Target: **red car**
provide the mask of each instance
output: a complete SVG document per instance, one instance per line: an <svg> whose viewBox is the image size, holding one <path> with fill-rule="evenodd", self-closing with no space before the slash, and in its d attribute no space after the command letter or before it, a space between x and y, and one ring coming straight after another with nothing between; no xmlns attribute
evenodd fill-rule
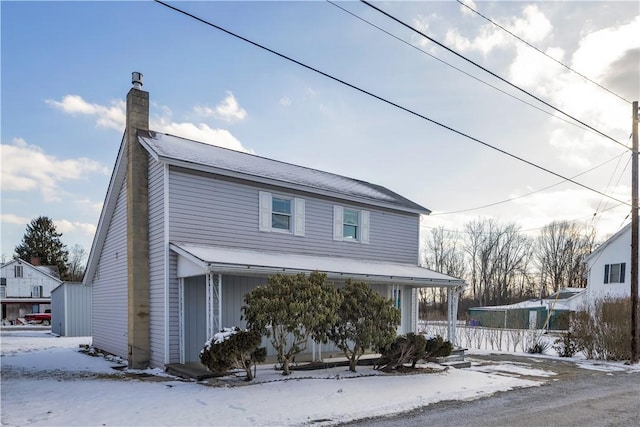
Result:
<svg viewBox="0 0 640 427"><path fill-rule="evenodd" d="M26 314L24 317L25 321L29 323L36 323L41 324L47 326L51 324L51 314L50 310L46 310L48 311L44 313L36 313Z"/></svg>

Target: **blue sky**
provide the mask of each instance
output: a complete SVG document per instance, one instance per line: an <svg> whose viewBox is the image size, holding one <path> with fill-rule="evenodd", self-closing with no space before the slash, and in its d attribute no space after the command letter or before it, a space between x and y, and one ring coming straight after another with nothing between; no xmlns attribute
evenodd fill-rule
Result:
<svg viewBox="0 0 640 427"><path fill-rule="evenodd" d="M123 131L124 100L133 70L144 73L144 89L150 92L152 129L377 183L387 187L434 211L422 221L423 231L439 226L459 231L467 221L484 216L515 223L532 233L554 220L586 220L603 237L624 225L630 208L567 182L522 198L483 209L472 209L517 197L559 183L560 179L415 117L152 2L1 2L2 124L1 254L10 257L30 220L40 215L52 217L68 246L78 244L89 250ZM541 108L545 108L357 1L337 4L402 39L405 44L325 1L303 2L172 2L182 9L403 106L565 176L573 177L606 161L611 162L575 179L620 200L630 201L629 152L603 137L553 117L483 84L434 59L430 54ZM629 144L631 106L556 64L455 2L420 2L380 2L375 5L624 144ZM466 2L531 43L630 101L639 99L640 10L637 2Z"/></svg>

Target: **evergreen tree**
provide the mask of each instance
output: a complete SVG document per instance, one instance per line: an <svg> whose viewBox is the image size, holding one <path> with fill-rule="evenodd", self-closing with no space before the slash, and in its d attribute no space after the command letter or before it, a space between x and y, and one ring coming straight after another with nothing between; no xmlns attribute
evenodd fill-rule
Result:
<svg viewBox="0 0 640 427"><path fill-rule="evenodd" d="M65 245L60 240L62 233L57 232L52 220L45 216L40 216L27 225L26 230L21 243L15 248L15 252L20 259L31 262L33 258L38 258L40 265L46 265L57 266L62 280L67 280L68 262L68 252Z"/></svg>

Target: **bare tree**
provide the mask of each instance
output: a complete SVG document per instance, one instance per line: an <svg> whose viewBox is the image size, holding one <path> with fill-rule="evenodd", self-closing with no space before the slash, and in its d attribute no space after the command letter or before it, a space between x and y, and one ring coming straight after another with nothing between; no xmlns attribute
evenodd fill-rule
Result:
<svg viewBox="0 0 640 427"><path fill-rule="evenodd" d="M530 239L523 235L515 224L500 224L492 219L479 219L469 223L465 226L467 235L465 249L469 259L471 270L471 278L473 297L482 305L507 303L514 297L518 296L515 290L522 287L522 275L528 274L528 265L531 252L531 244Z"/></svg>
<svg viewBox="0 0 640 427"><path fill-rule="evenodd" d="M563 287L586 287L586 267L583 261L586 256L591 253L595 245L595 233L593 229L582 228L573 223L562 221L555 221L545 226L537 240L536 251L536 258L540 272L542 287L548 293L556 292Z"/></svg>
<svg viewBox="0 0 640 427"><path fill-rule="evenodd" d="M426 238L425 245L426 252L425 253L424 263L427 268L455 277L460 278L464 276L466 270L464 253L460 246L460 242L456 233L447 231L442 226L431 230L431 234ZM421 288L421 298L426 299L431 298L434 306L439 304L441 312L445 313L446 291L443 287L437 288Z"/></svg>
<svg viewBox="0 0 640 427"><path fill-rule="evenodd" d="M83 247L78 244L74 244L71 248L69 256L68 269L68 276L70 281L82 281L84 274L86 266L87 251Z"/></svg>

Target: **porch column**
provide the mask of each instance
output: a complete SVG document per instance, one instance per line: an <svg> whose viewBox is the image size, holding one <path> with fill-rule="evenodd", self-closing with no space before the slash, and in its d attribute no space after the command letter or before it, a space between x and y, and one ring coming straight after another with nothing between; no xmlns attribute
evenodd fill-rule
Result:
<svg viewBox="0 0 640 427"><path fill-rule="evenodd" d="M448 339L454 347L456 344L456 332L457 316L458 306L459 292L458 287L447 287L448 313Z"/></svg>
<svg viewBox="0 0 640 427"><path fill-rule="evenodd" d="M213 273L208 273L207 278L207 335L209 338L222 329L222 312L221 308L222 300L221 290L222 284L222 275Z"/></svg>

